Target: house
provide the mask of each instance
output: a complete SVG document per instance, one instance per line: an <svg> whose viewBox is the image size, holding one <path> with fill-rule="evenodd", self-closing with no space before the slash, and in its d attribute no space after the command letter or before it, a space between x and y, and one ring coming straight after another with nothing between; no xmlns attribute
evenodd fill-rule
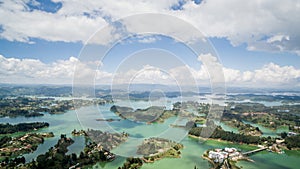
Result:
<svg viewBox="0 0 300 169"><path fill-rule="evenodd" d="M287 134L288 137L297 135L297 133L293 132L288 132L288 136Z"/></svg>
<svg viewBox="0 0 300 169"><path fill-rule="evenodd" d="M216 163L223 163L224 159L226 159L228 157L228 153L224 152L221 152L209 151L209 153L208 157L214 161Z"/></svg>
<svg viewBox="0 0 300 169"><path fill-rule="evenodd" d="M280 144L284 143L285 140L283 138L282 140L276 139L276 144Z"/></svg>
<svg viewBox="0 0 300 169"><path fill-rule="evenodd" d="M224 150L225 152L232 153L237 151L236 148L230 148L226 147Z"/></svg>
<svg viewBox="0 0 300 169"><path fill-rule="evenodd" d="M300 126L294 126L294 129L298 130L297 129L299 130L300 128Z"/></svg>

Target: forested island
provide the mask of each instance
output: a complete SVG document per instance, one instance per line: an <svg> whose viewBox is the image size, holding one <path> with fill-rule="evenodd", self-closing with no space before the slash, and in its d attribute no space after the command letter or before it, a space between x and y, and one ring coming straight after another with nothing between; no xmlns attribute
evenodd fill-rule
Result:
<svg viewBox="0 0 300 169"><path fill-rule="evenodd" d="M19 116L32 117L43 116L44 114L42 113L56 114L60 114L66 112L66 111L85 106L94 105L102 105L106 103L111 102L111 100L101 99L77 99L59 100L49 97L49 98L27 97L9 97L7 98L0 98L0 117L15 117Z"/></svg>
<svg viewBox="0 0 300 169"><path fill-rule="evenodd" d="M124 132L122 133L116 133L102 132L101 130L97 130L89 129L85 131L86 130L82 130L76 131L78 130L74 129L71 134L74 136L81 136L79 135L85 136L85 138L89 141L94 142L102 147L107 150L110 150L116 147L120 144L124 142L128 139L129 135L129 134Z"/></svg>
<svg viewBox="0 0 300 169"><path fill-rule="evenodd" d="M34 122L30 123L20 123L13 125L8 123L2 124L0 124L0 134L9 134L17 132L25 132L33 130L35 130L46 127L49 127L49 123L45 122Z"/></svg>
<svg viewBox="0 0 300 169"><path fill-rule="evenodd" d="M111 150L127 140L129 136L129 134L124 132L122 133L115 133L103 132L99 130L88 129L87 131L84 131L84 135L86 135L88 140L89 140L92 142L94 142L99 145L105 149L110 151Z"/></svg>
<svg viewBox="0 0 300 169"><path fill-rule="evenodd" d="M254 144L260 144L264 142L265 141L271 141L271 138L267 138L263 137L255 136L240 134L227 131L225 131L220 127L216 127L216 128L210 137L211 138L215 139L219 139L223 140L237 143ZM192 136L200 137L203 129L203 127L194 127L190 129L189 134Z"/></svg>
<svg viewBox="0 0 300 169"><path fill-rule="evenodd" d="M184 103L177 102L173 104L173 109L169 110L164 107L158 106L151 106L147 108L143 109L138 109L134 110L133 108L129 107L120 106L114 105L110 108L110 111L114 112L115 114L124 119L127 119L139 122L143 122L148 124L155 123L162 123L167 119L171 117L176 117L185 118L189 120L189 121L193 121L197 123L204 123L205 117L205 115L207 115L209 108L209 104L205 104L196 102L188 101L190 102L182 102ZM194 108L194 112L189 111ZM201 114L201 116L198 115Z"/></svg>
<svg viewBox="0 0 300 169"><path fill-rule="evenodd" d="M225 109L223 116L223 120L226 121L235 120L239 122L248 121L254 123L259 124L267 128L274 130L278 129L279 127L283 127L287 126L291 130L296 132L300 132L300 105L286 105L274 106L270 107L259 103L236 103L230 102Z"/></svg>
<svg viewBox="0 0 300 169"><path fill-rule="evenodd" d="M139 109L135 110L129 107L123 107L114 105L109 109L113 112L119 116L124 119L128 119L133 121L149 123L155 122L161 116L165 110L165 108L164 107L154 106L149 107L145 109Z"/></svg>
<svg viewBox="0 0 300 169"><path fill-rule="evenodd" d="M181 153L180 150L181 149L183 148L183 145L167 139L159 138L148 138L150 139L145 139L142 144L138 146L137 154L143 155L143 161L149 163L149 162L153 162L160 159L167 157L175 158L179 158Z"/></svg>
<svg viewBox="0 0 300 169"><path fill-rule="evenodd" d="M136 158L130 157L128 158L127 158L125 163L124 163L122 167L118 167L118 169L136 169L140 168L143 164L143 162L140 158Z"/></svg>

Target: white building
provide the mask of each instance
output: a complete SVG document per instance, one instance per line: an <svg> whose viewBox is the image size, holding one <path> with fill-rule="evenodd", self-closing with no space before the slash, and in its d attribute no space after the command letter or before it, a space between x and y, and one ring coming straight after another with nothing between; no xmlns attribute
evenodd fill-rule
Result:
<svg viewBox="0 0 300 169"><path fill-rule="evenodd" d="M298 134L294 132L288 132L288 136L294 136Z"/></svg>
<svg viewBox="0 0 300 169"><path fill-rule="evenodd" d="M232 153L237 151L236 148L229 148L227 147L223 150L229 153Z"/></svg>
<svg viewBox="0 0 300 169"><path fill-rule="evenodd" d="M214 162L219 163L223 163L224 159L226 159L228 157L228 153L224 152L221 152L209 151L209 153L208 157L214 161Z"/></svg>

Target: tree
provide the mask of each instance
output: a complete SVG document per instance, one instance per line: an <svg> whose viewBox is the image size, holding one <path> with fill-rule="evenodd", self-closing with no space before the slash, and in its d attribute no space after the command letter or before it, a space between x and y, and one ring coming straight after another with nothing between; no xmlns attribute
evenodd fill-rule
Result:
<svg viewBox="0 0 300 169"><path fill-rule="evenodd" d="M281 134L281 138L285 139L286 138L288 134L286 132L282 132Z"/></svg>
<svg viewBox="0 0 300 169"><path fill-rule="evenodd" d="M71 159L72 161L76 161L77 159L77 157L75 153L72 153L71 155Z"/></svg>

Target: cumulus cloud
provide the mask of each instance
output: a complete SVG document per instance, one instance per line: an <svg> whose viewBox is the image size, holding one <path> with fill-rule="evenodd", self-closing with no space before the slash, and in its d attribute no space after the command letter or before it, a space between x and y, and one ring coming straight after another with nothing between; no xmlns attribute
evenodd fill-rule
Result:
<svg viewBox="0 0 300 169"><path fill-rule="evenodd" d="M174 78L166 71L160 69L156 67L149 65L145 65L140 69L138 70L134 69L130 69L124 72L119 71L114 73L114 75L112 81L113 84L131 84L129 83L136 84L142 83L155 84L169 84L176 85L176 82L174 82Z"/></svg>
<svg viewBox="0 0 300 169"><path fill-rule="evenodd" d="M29 4L38 7L39 3L33 0L24 0L22 1L5 1L0 4L0 17L0 37L12 41L33 42L32 38L38 38L53 41L76 42L78 41L85 42L93 33L107 24L110 24L118 19L135 14L148 13L163 13L178 17L194 25L208 37L219 37L228 39L234 45L247 44L247 49L252 50L285 51L295 52L300 55L300 49L299 45L300 41L300 2L292 0L280 1L282 0L253 0L249 1L229 0L224 1L212 0L204 0L199 4L193 1L171 0L162 0L158 1L148 0L139 1L131 0L119 0L117 2L102 0L98 1L90 0L81 1L55 0L51 1L62 4L60 8L53 12L48 12L44 10L30 7ZM128 31L133 32L141 29L140 21L130 25L130 23L123 23L128 29ZM179 28L186 33L190 31ZM175 26L173 31L178 31Z"/></svg>
<svg viewBox="0 0 300 169"><path fill-rule="evenodd" d="M6 39L10 41L16 41L32 43L34 42L30 38L37 38L44 39L48 41L54 41L75 42L80 41L84 42L97 30L105 25L106 21L101 17L97 17L93 18L79 13L75 14L70 14L66 12L62 12L52 13L39 10L30 10L27 4L31 1L25 0L23 1L5 1L0 4L0 16L1 14L0 23L2 28L2 32L0 33L0 37ZM69 5L63 3L63 9ZM80 6L77 6L76 9L80 8Z"/></svg>
<svg viewBox="0 0 300 169"><path fill-rule="evenodd" d="M285 1L281 1L277 0L273 1L269 0L265 1L256 0L250 1L244 1L232 0L226 1L210 0L208 1L204 1L199 5L189 1L183 6L183 10L174 12L174 14L187 20L194 24L208 36L211 37L223 37L228 39L234 45L238 45L245 43L248 45L248 49L253 50L258 50L289 51L298 52L300 48L295 46L300 40L299 36L300 32L300 16L296 14L300 12L300 2L291 0ZM272 42L268 39L281 36L290 38L279 39L285 41L276 41L276 43Z"/></svg>
<svg viewBox="0 0 300 169"><path fill-rule="evenodd" d="M211 77L205 65L202 65L198 70L187 65L170 68L169 70L162 70L147 64L138 70L132 69L122 72L105 72L107 71L97 69L100 63L96 62L83 62L73 56L66 60L60 60L47 64L35 59L25 59L7 58L1 55L0 56L0 79L2 83L14 83L45 84L72 84L74 78L82 81L78 82L87 82L91 84L118 84L139 83L175 85L183 86L188 85L208 85L212 82ZM227 86L274 87L291 87L300 86L300 70L292 66L281 66L274 63L270 63L263 66L262 68L250 71L242 71L229 68L222 68Z"/></svg>
<svg viewBox="0 0 300 169"><path fill-rule="evenodd" d="M2 83L14 83L19 84L17 83L42 84L71 84L74 77L75 76L81 77L88 76L92 75L96 73L94 69L95 65L93 64L99 64L96 62L90 63L86 63L80 62L76 57L71 57L67 60L59 60L55 62L47 64L40 61L41 60L29 59L25 59L7 58L1 55L0 56L0 78ZM75 75L75 68L81 71L76 71Z"/></svg>
<svg viewBox="0 0 300 169"><path fill-rule="evenodd" d="M273 83L278 84L287 84L291 83L292 84L297 83L295 84L299 83L300 74L300 70L296 69L292 66L286 66L280 67L280 66L273 63L270 63L266 65L261 69L257 70L255 70L254 79L255 80L259 82L265 82L271 84Z"/></svg>

